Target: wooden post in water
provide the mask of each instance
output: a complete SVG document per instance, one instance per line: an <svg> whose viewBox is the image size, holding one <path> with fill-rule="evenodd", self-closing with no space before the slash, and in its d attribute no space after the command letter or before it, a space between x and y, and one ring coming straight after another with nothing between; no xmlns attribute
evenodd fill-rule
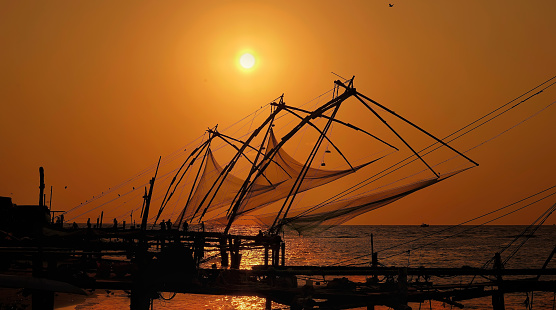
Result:
<svg viewBox="0 0 556 310"><path fill-rule="evenodd" d="M44 190L45 186L44 179L44 169L43 167L39 167L40 180L40 184L39 189L40 189L39 198L39 206L44 206Z"/></svg>
<svg viewBox="0 0 556 310"><path fill-rule="evenodd" d="M149 181L150 186L148 195L145 199L145 203L141 227L141 231L144 232L146 229L147 225L147 221L149 214L149 210L150 204L152 197L153 190L159 167L161 159L161 155L159 158L154 177Z"/></svg>
<svg viewBox="0 0 556 310"><path fill-rule="evenodd" d="M371 253L373 256L374 252L374 244L373 235L371 232Z"/></svg>
<svg viewBox="0 0 556 310"><path fill-rule="evenodd" d="M497 289L493 294L492 297L492 302L493 310L505 310L504 297L504 293L502 285L502 278L501 271L503 267L500 255L500 253L495 253L493 268L498 271L498 273L496 277Z"/></svg>
<svg viewBox="0 0 556 310"><path fill-rule="evenodd" d="M374 252L373 254L372 252L372 258L371 267L373 268L377 268L378 266L378 253ZM372 276L374 282L377 283L378 281L378 275L376 274L374 274L373 277Z"/></svg>
<svg viewBox="0 0 556 310"><path fill-rule="evenodd" d="M280 249L280 245L278 244L274 244L272 248L272 265L275 267L279 265Z"/></svg>
<svg viewBox="0 0 556 310"><path fill-rule="evenodd" d="M398 304L394 305L393 309L398 310L410 310L411 308L407 305L408 299L408 289L407 272L407 268L403 267L404 268L399 268L398 273L398 289L399 291L397 300Z"/></svg>
<svg viewBox="0 0 556 310"><path fill-rule="evenodd" d="M371 266L373 269L378 267L378 253L375 253L374 250L374 245L373 234L371 234L371 258ZM372 276L373 282L377 283L378 281L378 274L377 276L376 274ZM374 309L374 306L373 307Z"/></svg>
<svg viewBox="0 0 556 310"><path fill-rule="evenodd" d="M229 265L228 255L227 250L226 241L227 243L227 238L226 236L222 236L219 241L220 250L221 258L221 265L223 268L227 268Z"/></svg>
<svg viewBox="0 0 556 310"><path fill-rule="evenodd" d="M148 254L148 246L147 241L144 235L147 227L147 221L149 213L149 208L153 190L161 159L160 156L158 162L155 172L154 177L149 181L150 185L149 193L144 197L145 201L144 209L142 215L141 228L140 247L136 254L136 257L138 269L133 275L133 281L130 302L130 310L149 310L152 304L153 290L150 288L151 280L147 271L152 258Z"/></svg>
<svg viewBox="0 0 556 310"><path fill-rule="evenodd" d="M240 269L241 259L240 247L241 245L241 239L237 237L236 236L233 240L233 244L232 242L230 248L231 256L231 261L230 268L233 269Z"/></svg>
<svg viewBox="0 0 556 310"><path fill-rule="evenodd" d="M54 309L54 292L51 292L43 290L32 290L32 310L50 310ZM41 278L45 277L45 273L43 269L44 256L42 248L42 226L38 231L38 242L37 253L33 254L32 261L32 276L35 278ZM39 166L40 181L39 190L40 188L39 199L39 206L41 207L45 206L45 197L44 190L45 186L44 179L44 168Z"/></svg>
<svg viewBox="0 0 556 310"><path fill-rule="evenodd" d="M372 233L371 234L371 257L372 255L371 262L371 268L375 268L377 265L377 253L374 252L374 237ZM372 277L374 283L378 283L378 275L374 274ZM374 304L369 304L371 305L367 305L367 310L374 310L375 308Z"/></svg>
<svg viewBox="0 0 556 310"><path fill-rule="evenodd" d="M32 310L54 310L54 292L36 289L32 291ZM32 270L32 274L34 278L44 278L45 274L43 267L43 254L41 249L38 250L40 251L33 255Z"/></svg>

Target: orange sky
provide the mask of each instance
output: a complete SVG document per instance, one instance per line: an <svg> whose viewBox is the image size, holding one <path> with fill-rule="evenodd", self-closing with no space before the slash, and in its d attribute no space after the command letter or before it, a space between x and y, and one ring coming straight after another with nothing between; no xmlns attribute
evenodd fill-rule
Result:
<svg viewBox="0 0 556 310"><path fill-rule="evenodd" d="M38 166L45 167L47 188L53 187L53 209L68 210L127 180L186 145L216 123L225 128L283 93L289 105L298 106L331 88L336 77L331 71L346 77L356 76L355 86L361 92L400 113L441 138L548 79L556 75L556 1L394 1L391 9L386 1L214 1L198 3L183 1L0 1L0 136L0 196L11 196L16 204L36 204L38 200ZM556 106L552 106L536 117L468 154L481 165L456 177L350 222L360 224L456 224L555 185L556 159ZM556 85L539 95L511 115L454 146L465 149L497 134L556 100ZM556 200L556 195L550 201L505 219L497 224L528 224ZM237 67L242 51L251 51L258 61L250 72Z"/></svg>

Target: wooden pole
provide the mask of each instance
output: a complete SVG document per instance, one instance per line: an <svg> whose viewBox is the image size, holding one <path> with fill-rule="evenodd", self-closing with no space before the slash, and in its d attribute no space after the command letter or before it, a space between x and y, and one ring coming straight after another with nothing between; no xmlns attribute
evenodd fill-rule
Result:
<svg viewBox="0 0 556 310"><path fill-rule="evenodd" d="M374 256L374 244L373 235L371 232L371 248L372 260ZM372 262L371 260L371 264L372 266Z"/></svg>
<svg viewBox="0 0 556 310"><path fill-rule="evenodd" d="M145 203L141 227L141 230L144 231L146 230L150 204L155 181L159 167L161 159L160 155L159 159L155 173L154 177L149 181L150 185L149 193L148 194Z"/></svg>
<svg viewBox="0 0 556 310"><path fill-rule="evenodd" d="M52 200L53 186L51 186L50 192L49 207L51 211L52 209Z"/></svg>
<svg viewBox="0 0 556 310"><path fill-rule="evenodd" d="M403 267L398 269L398 297L396 301L398 303L392 306L396 310L409 310L412 308L408 307L408 287L407 272L407 268Z"/></svg>
<svg viewBox="0 0 556 310"><path fill-rule="evenodd" d="M227 251L226 241L226 236L222 236L220 239L219 243L221 256L221 265L224 269L225 268L229 266L228 254Z"/></svg>
<svg viewBox="0 0 556 310"><path fill-rule="evenodd" d="M281 245L281 251L282 257L281 262L281 266L285 266L285 242L282 242Z"/></svg>
<svg viewBox="0 0 556 310"><path fill-rule="evenodd" d="M373 268L373 269L378 267L378 253L374 252L374 237L372 233L371 236L371 268ZM378 276L379 275L375 274L372 276L373 282L378 283Z"/></svg>
<svg viewBox="0 0 556 310"><path fill-rule="evenodd" d="M264 266L268 266L269 250L269 248L267 244L265 244L264 247L265 251L264 249Z"/></svg>
<svg viewBox="0 0 556 310"><path fill-rule="evenodd" d="M40 184L39 189L40 189L39 200L39 206L44 206L44 190L45 186L44 181L44 169L43 167L39 167L40 180Z"/></svg>
<svg viewBox="0 0 556 310"><path fill-rule="evenodd" d="M504 294L502 286L502 278L501 271L503 267L502 261L501 260L500 253L495 253L495 255L493 267L498 273L496 276L497 290L493 293L492 298L492 302L493 310L505 310L504 298Z"/></svg>

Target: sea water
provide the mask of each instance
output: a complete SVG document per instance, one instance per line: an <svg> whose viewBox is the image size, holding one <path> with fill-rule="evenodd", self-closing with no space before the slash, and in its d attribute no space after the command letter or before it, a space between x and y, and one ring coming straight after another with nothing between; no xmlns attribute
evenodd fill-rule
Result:
<svg viewBox="0 0 556 310"><path fill-rule="evenodd" d="M502 252L502 261L511 256L504 268L541 268L556 244L556 226L541 226L532 237L518 237L527 226L433 226L428 227L412 226L338 226L318 234L310 235L301 235L291 231L284 234L286 245L286 265L316 265L320 266L345 265L368 266L370 262L371 245L378 254L379 263L386 266L409 267L460 267L464 266L483 267L487 261L491 260L496 252ZM265 299L256 297L218 296L187 294L178 294L162 293L161 298L153 301L153 309L188 309L197 310L265 309ZM122 291L95 290L89 297L75 300L75 304L67 306L58 305L57 309L69 310L102 309L129 309L129 295ZM505 294L506 309L527 309L524 303L527 298L533 301L533 309L555 309L554 293L532 292L526 293ZM263 263L263 253L259 251L244 252L242 259L242 269ZM460 302L468 309L492 309L490 296ZM413 309L451 309L452 306L435 301L422 303L409 303ZM446 279L432 278L433 282L469 283L472 278L460 276ZM243 227L241 232L255 235L259 229ZM331 280L332 276L312 278L320 282ZM273 303L272 309L289 309L284 305ZM556 258L547 267L556 269ZM302 286L307 277L299 277L299 282ZM478 277L473 282L479 282L486 279ZM555 280L544 276L540 279ZM374 309L389 309L386 307L377 307Z"/></svg>

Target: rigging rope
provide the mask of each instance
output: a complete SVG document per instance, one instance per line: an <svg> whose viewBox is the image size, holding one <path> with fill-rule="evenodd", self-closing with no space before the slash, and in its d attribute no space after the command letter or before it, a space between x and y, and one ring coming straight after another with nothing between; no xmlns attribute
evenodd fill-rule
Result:
<svg viewBox="0 0 556 310"><path fill-rule="evenodd" d="M463 222L425 235L421 237L413 239L400 243L375 252L382 252L397 248L404 245L451 230L479 219L503 210L546 192L556 188L556 184L546 189L541 191L515 202L484 214ZM550 194L515 210L481 224L470 228L449 236L424 245L412 248L409 250L415 250L435 243L439 241L447 239L484 225L530 206L556 194L556 192ZM366 254L358 256L340 262L333 265L335 265L365 258L370 256L373 254ZM396 256L408 252L405 249L404 251L387 257L388 258ZM362 262L357 264L363 264Z"/></svg>
<svg viewBox="0 0 556 310"><path fill-rule="evenodd" d="M382 178L419 159L415 158L414 159L379 177L369 182L367 182L370 178L362 182L357 184L350 188L304 211L298 215L291 218L294 219L300 218L303 216L311 212L326 206L331 203L335 202L373 182L377 181ZM515 128L520 125L539 114L551 106L556 103L556 100L516 124L492 137L462 152L462 153L466 153L495 139ZM428 170L422 170L414 174L397 180L385 185L362 192L352 197L360 196L378 189L398 182L402 180L419 174ZM411 156L378 173L371 177L372 178L404 161L413 156ZM432 166L435 167L439 165L459 157L455 156ZM441 147L440 146L424 154L426 155ZM449 141L450 142L462 136L461 135ZM483 124L471 129L473 130Z"/></svg>
<svg viewBox="0 0 556 310"><path fill-rule="evenodd" d="M411 155L395 164L373 175L365 180L322 202L321 204L325 204L336 201L358 190L367 185L380 179L385 176L390 174L396 171L414 161L418 160L415 155ZM536 93L524 99L505 110L490 118L478 125L451 139L447 143L451 142L480 127L527 101L533 97L543 92L543 91L556 84L556 82L553 82ZM486 117L498 111L511 104L520 98L530 93L545 84L556 78L556 75L548 80L501 106L463 127L445 137L441 140L445 140L450 137L480 121ZM440 143L436 142L417 152L420 153ZM413 160L391 171L388 171L408 160L414 158ZM441 147L440 146L422 155L424 156ZM541 111L547 108L554 103L554 102L543 109ZM383 176L377 177L382 174ZM371 180L376 177L377 179Z"/></svg>
<svg viewBox="0 0 556 310"><path fill-rule="evenodd" d="M507 213L488 221L483 223L476 226L473 226L460 232L454 234L434 241L429 243L411 248L411 250L414 250L422 248L436 243L456 236L467 232L495 221L528 207L534 204L552 196L556 194L556 192L549 195L531 203L515 210ZM403 254L405 252L401 252L396 254L394 254L386 257L384 258L389 258Z"/></svg>
<svg viewBox="0 0 556 310"><path fill-rule="evenodd" d="M500 253L501 254L508 249L509 249L512 244L520 239L520 237L526 237L506 258L503 262L504 265L514 256L525 243L527 241L531 238L534 234L544 223L556 209L556 204L555 204L547 210L540 216L531 224L525 228L521 234L515 237L513 241L508 244ZM530 233L529 230L533 230ZM534 224L538 222L538 224Z"/></svg>

